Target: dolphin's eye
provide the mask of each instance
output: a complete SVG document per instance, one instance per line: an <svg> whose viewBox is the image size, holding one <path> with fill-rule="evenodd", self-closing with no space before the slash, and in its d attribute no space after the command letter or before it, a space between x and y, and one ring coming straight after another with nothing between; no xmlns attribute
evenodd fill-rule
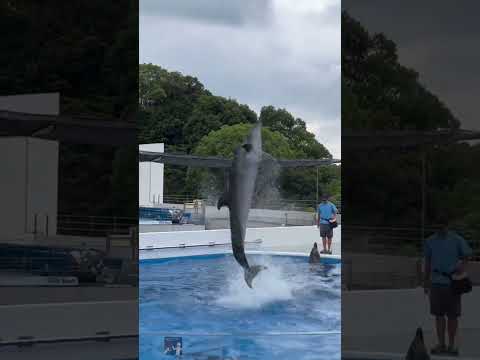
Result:
<svg viewBox="0 0 480 360"><path fill-rule="evenodd" d="M250 152L252 149L253 148L252 145L247 143L248 144L243 144L242 147L248 152Z"/></svg>

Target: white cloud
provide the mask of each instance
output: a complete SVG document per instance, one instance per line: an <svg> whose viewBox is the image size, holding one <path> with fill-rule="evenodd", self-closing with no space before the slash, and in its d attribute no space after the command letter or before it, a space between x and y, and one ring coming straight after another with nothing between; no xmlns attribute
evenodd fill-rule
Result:
<svg viewBox="0 0 480 360"><path fill-rule="evenodd" d="M234 98L258 111L261 106L268 105L285 108L295 116L302 118L317 137L336 157L340 157L340 51L341 47L340 0L309 1L305 0L273 0L267 8L271 10L262 25L245 23L241 25L232 26L218 21L208 21L203 13L200 22L190 16L178 16L170 9L169 15L140 14L140 61L154 63L169 69L195 76L214 94Z"/></svg>

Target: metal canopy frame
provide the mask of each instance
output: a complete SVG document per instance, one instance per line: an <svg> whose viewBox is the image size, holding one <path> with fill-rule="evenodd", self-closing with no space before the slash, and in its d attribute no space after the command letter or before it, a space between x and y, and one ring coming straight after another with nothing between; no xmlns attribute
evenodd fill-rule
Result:
<svg viewBox="0 0 480 360"><path fill-rule="evenodd" d="M426 154L427 147L451 144L460 142L480 140L480 131L460 129L441 129L433 131L360 131L350 130L342 131L342 146L353 149L357 148L362 149L379 149L400 148L412 150L420 150L421 154L421 191L422 195L421 206L421 242L425 237L426 207L426 188L427 184L426 165L427 161Z"/></svg>
<svg viewBox="0 0 480 360"><path fill-rule="evenodd" d="M137 142L137 126L134 122L115 119L96 118L89 116L39 115L7 111L0 111L0 136L22 136L35 137L66 142L85 144L108 145L112 146L129 145Z"/></svg>
<svg viewBox="0 0 480 360"><path fill-rule="evenodd" d="M213 157L215 156L206 157L182 154L174 154L143 151L139 151L139 162L155 162L180 166L220 168L224 169L224 176L227 177L228 172L232 165L232 160L220 157ZM319 190L319 177L318 170L319 166L325 166L342 163L340 159L335 159L326 158L322 159L292 159L286 160L280 159L276 160L279 166L283 168L291 168L312 167L316 167L316 201L318 204Z"/></svg>
<svg viewBox="0 0 480 360"><path fill-rule="evenodd" d="M433 131L368 131L342 130L342 145L346 148L417 148L420 146L439 145L463 141L480 140L480 131L457 129L452 130L448 129L441 129Z"/></svg>

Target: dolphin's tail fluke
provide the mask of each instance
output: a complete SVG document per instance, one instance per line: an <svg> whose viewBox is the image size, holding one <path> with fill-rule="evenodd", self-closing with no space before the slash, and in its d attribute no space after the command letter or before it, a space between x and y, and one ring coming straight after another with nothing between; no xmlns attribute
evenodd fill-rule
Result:
<svg viewBox="0 0 480 360"><path fill-rule="evenodd" d="M265 269L267 269L267 267L260 265L254 265L256 266L252 266L247 269L245 269L244 277L247 284L250 288L254 288L252 286L252 282L253 280L259 272Z"/></svg>

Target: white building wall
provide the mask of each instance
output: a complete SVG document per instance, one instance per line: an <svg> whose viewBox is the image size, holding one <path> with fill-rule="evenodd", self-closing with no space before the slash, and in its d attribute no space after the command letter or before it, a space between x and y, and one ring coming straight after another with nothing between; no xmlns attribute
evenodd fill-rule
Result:
<svg viewBox="0 0 480 360"><path fill-rule="evenodd" d="M34 138L27 138L28 150L28 167L29 171L28 186L29 201L27 203L27 232L30 233L34 232L35 222L35 213L37 216L37 231L43 234L56 235L57 223L58 201L58 163L59 145L57 141L50 141Z"/></svg>
<svg viewBox="0 0 480 360"><path fill-rule="evenodd" d="M163 203L164 172L164 165L159 163L149 162L141 162L139 165L139 206L151 206L155 203ZM154 144L139 144L139 150L143 151L160 152L164 152L164 143L156 143Z"/></svg>
<svg viewBox="0 0 480 360"><path fill-rule="evenodd" d="M0 139L0 162L3 168L0 174L0 199L0 225L5 236L12 239L21 238L27 233L33 233L35 229L35 216L37 217L36 224L36 233L56 235L56 226L58 191L58 143L54 141L22 137L6 137Z"/></svg>
<svg viewBox="0 0 480 360"><path fill-rule="evenodd" d="M2 164L2 169L0 172L0 226L4 235L8 238L22 234L26 231L25 216L26 212L25 203L26 205L27 193L25 188L26 168L24 160L26 156L25 138L11 138L5 137L0 139L0 164Z"/></svg>

